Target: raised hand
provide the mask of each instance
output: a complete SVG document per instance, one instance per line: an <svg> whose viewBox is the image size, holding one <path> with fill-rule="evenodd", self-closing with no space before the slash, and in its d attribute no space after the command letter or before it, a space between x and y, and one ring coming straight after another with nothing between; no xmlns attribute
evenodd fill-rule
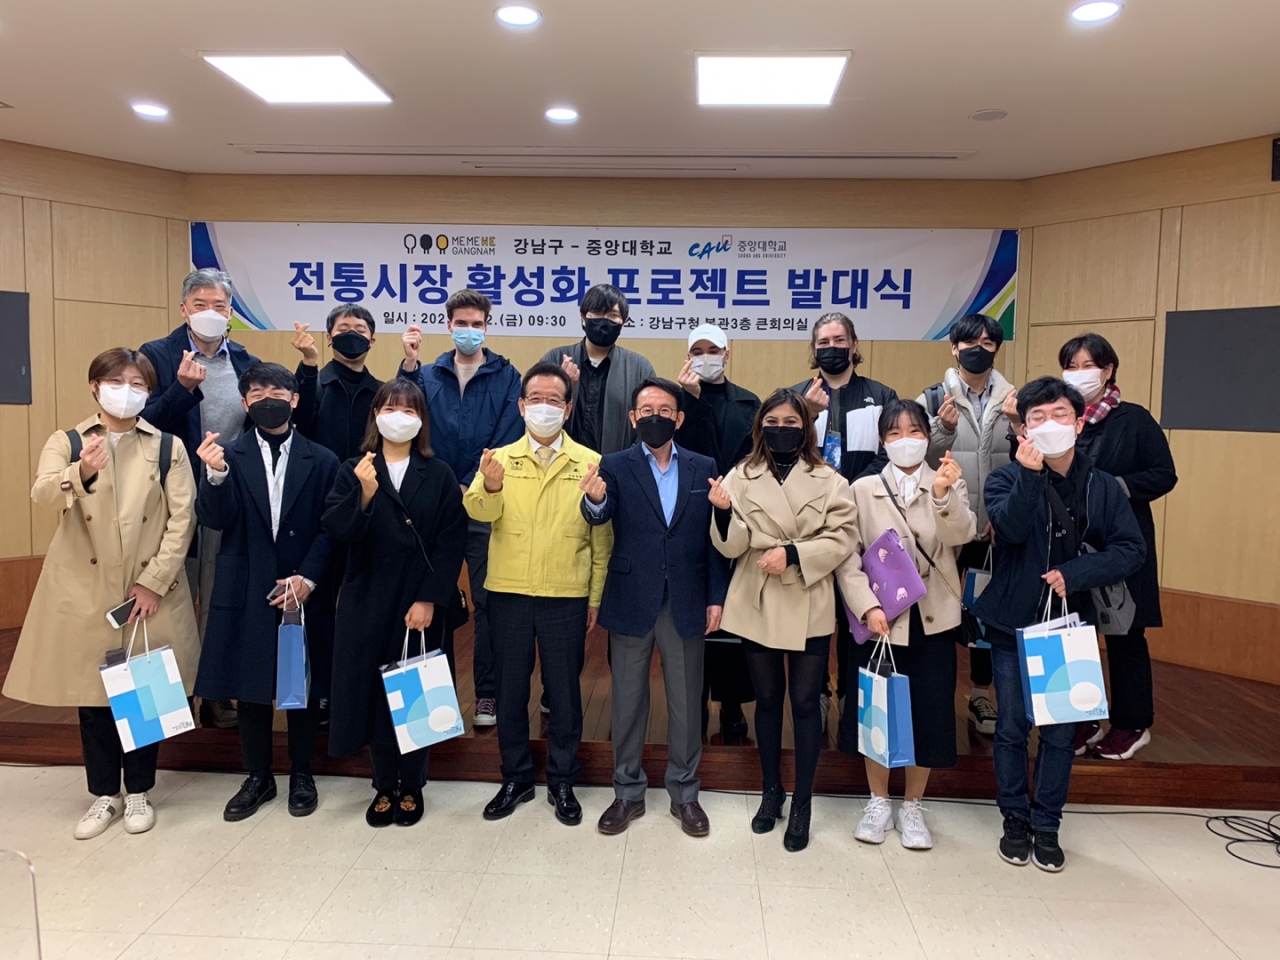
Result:
<svg viewBox="0 0 1280 960"><path fill-rule="evenodd" d="M568 376L572 384L575 385L579 382L580 374L580 370L578 366L568 354L563 354L561 364L562 368Z"/></svg>
<svg viewBox="0 0 1280 960"><path fill-rule="evenodd" d="M378 490L378 480L374 463L374 452L368 452L355 466L354 473L361 486L362 492L362 505L366 507Z"/></svg>
<svg viewBox="0 0 1280 960"><path fill-rule="evenodd" d="M1043 469L1044 457L1031 439L1023 436L1017 438L1019 445L1016 456L1018 462L1027 469L1038 473Z"/></svg>
<svg viewBox="0 0 1280 960"><path fill-rule="evenodd" d="M607 483L599 476L597 463L588 464L587 472L579 485L580 489L590 502L598 506L605 501L607 490Z"/></svg>
<svg viewBox="0 0 1280 960"><path fill-rule="evenodd" d="M205 379L207 371L205 367L194 360L194 352L185 350L177 372L177 378L180 384L186 389L193 392Z"/></svg>
<svg viewBox="0 0 1280 960"><path fill-rule="evenodd" d="M217 442L220 433L206 432L205 438L197 449L197 457L216 473L220 473L226 470L225 451Z"/></svg>
<svg viewBox="0 0 1280 960"><path fill-rule="evenodd" d="M713 507L726 510L731 508L731 498L729 493L722 485L723 479L723 475L712 480L708 480L710 486L708 497Z"/></svg>
<svg viewBox="0 0 1280 960"><path fill-rule="evenodd" d="M1017 390L1010 390L1006 395L1002 403L1002 414L1015 423L1019 423L1020 419L1017 409Z"/></svg>
<svg viewBox="0 0 1280 960"><path fill-rule="evenodd" d="M951 395L947 395L939 408L938 415L945 427L949 431L954 431L958 424L959 420L959 411Z"/></svg>
<svg viewBox="0 0 1280 960"><path fill-rule="evenodd" d="M683 389L695 397L700 397L702 380L692 369L692 358L687 358L682 367L678 375L678 381Z"/></svg>
<svg viewBox="0 0 1280 960"><path fill-rule="evenodd" d="M291 341L291 346L302 354L304 364L312 366L318 365L319 353L314 336L308 333L309 324L294 322L295 333Z"/></svg>
<svg viewBox="0 0 1280 960"><path fill-rule="evenodd" d="M96 434L89 438L82 450L79 469L82 483L88 483L108 464L110 455L105 439L102 435Z"/></svg>
<svg viewBox="0 0 1280 960"><path fill-rule="evenodd" d="M417 325L410 325L402 336L402 346L405 358L403 366L406 371L411 371L417 367L422 337L421 328Z"/></svg>
<svg viewBox="0 0 1280 960"><path fill-rule="evenodd" d="M828 409L830 401L829 396L824 386L820 375L813 378L805 394L805 399L809 407L811 415L816 418L819 414Z"/></svg>
<svg viewBox="0 0 1280 960"><path fill-rule="evenodd" d="M493 457L493 451L486 448L483 452L480 464L478 468L484 479L483 483L485 491L492 494L502 491L505 475L505 469L502 463Z"/></svg>
<svg viewBox="0 0 1280 960"><path fill-rule="evenodd" d="M947 496L948 490L962 477L962 470L959 464L951 458L950 451L946 451L939 465L933 487L933 494L935 499L942 500Z"/></svg>

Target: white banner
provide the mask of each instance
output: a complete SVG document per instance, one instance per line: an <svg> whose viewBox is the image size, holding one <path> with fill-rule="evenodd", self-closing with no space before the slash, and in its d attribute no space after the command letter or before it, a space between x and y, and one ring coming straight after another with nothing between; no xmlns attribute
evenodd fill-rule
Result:
<svg viewBox="0 0 1280 960"><path fill-rule="evenodd" d="M1015 306L1018 234L1013 230L801 229L741 229L229 222L192 222L192 263L224 270L233 278L236 317L246 328L292 330L295 320L315 325L338 303L360 303L391 330L418 323L428 332L445 332L444 304L450 293L466 287L485 293L494 303L491 323L503 334L575 338L580 332L579 300L591 285L612 282L631 302L628 337L676 338L703 322L714 322L739 339L806 339L815 318L830 310L848 314L863 340L942 339L956 319L974 311L996 316L1012 337Z"/></svg>

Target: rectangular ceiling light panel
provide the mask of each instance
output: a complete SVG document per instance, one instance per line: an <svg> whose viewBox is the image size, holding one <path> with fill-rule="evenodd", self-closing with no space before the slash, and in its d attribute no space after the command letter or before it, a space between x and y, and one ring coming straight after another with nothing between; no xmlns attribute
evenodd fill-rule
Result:
<svg viewBox="0 0 1280 960"><path fill-rule="evenodd" d="M308 55L263 55L202 53L202 59L268 103L276 104L389 104L392 100L386 93L343 54Z"/></svg>
<svg viewBox="0 0 1280 960"><path fill-rule="evenodd" d="M800 56L745 56L701 55L697 57L697 93L699 105L778 106L825 106L831 103L849 59L849 53Z"/></svg>

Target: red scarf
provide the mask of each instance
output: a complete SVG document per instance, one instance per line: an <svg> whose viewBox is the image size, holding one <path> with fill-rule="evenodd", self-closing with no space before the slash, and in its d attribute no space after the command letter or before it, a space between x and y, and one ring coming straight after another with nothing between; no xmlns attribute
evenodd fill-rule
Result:
<svg viewBox="0 0 1280 960"><path fill-rule="evenodd" d="M1121 394L1117 384L1108 384L1101 396L1095 401L1086 406L1084 418L1087 423L1096 424L1100 422L1111 412L1118 407L1121 401Z"/></svg>

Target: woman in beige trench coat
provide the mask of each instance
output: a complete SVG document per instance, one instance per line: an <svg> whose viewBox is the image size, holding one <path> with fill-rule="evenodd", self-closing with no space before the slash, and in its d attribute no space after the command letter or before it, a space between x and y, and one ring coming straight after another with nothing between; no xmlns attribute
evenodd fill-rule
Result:
<svg viewBox="0 0 1280 960"><path fill-rule="evenodd" d="M795 735L796 781L784 844L787 851L801 851L808 843L812 790L822 736L820 697L836 617L833 571L849 555L856 512L848 481L824 462L817 447L813 421L803 397L789 389L775 391L759 409L752 427L753 452L724 478L713 482L709 497L715 509L711 534L716 549L736 562L724 608L722 629L741 637L756 695L755 725L763 779L763 798L751 828L758 833L772 831L786 800L780 772L783 698L789 690Z"/></svg>
<svg viewBox="0 0 1280 960"><path fill-rule="evenodd" d="M137 416L156 382L154 368L142 353L117 347L100 354L89 366L89 384L101 411L75 427L83 443L79 462L71 463L71 441L64 431L53 433L41 452L31 498L38 506L62 511L61 521L49 547L3 690L6 697L49 706L77 707L89 790L96 799L74 830L78 840L98 836L123 812L128 833L141 833L154 826L154 812L146 793L154 787L158 744L123 752L99 670L108 651L126 644L136 623L115 631L104 616L129 598L135 598L131 621L144 617L152 646L171 645L188 695L196 673L200 645L183 561L194 530L195 482L183 443L174 441L164 489L160 483L161 432ZM119 797L122 766L126 797Z"/></svg>

